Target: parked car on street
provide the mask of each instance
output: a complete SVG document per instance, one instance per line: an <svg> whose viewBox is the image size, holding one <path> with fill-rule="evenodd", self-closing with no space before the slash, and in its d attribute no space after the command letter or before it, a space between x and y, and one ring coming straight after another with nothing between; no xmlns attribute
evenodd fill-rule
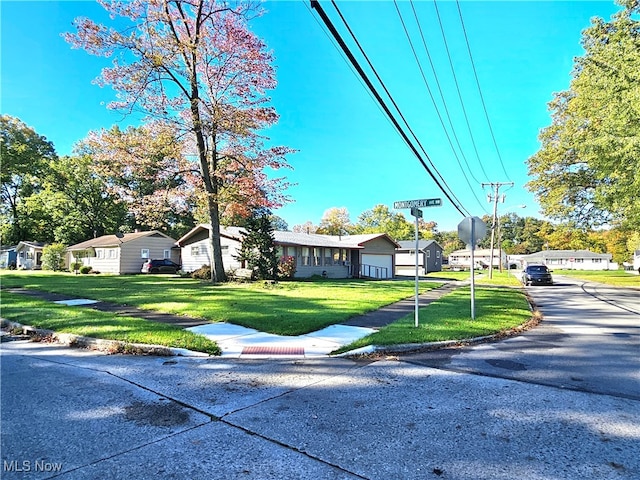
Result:
<svg viewBox="0 0 640 480"><path fill-rule="evenodd" d="M531 285L535 284L540 285L553 285L553 281L552 277L551 272L546 265L529 265L523 270L521 280L524 285Z"/></svg>
<svg viewBox="0 0 640 480"><path fill-rule="evenodd" d="M146 261L142 266L141 273L164 273L175 274L182 266L168 259L152 259Z"/></svg>

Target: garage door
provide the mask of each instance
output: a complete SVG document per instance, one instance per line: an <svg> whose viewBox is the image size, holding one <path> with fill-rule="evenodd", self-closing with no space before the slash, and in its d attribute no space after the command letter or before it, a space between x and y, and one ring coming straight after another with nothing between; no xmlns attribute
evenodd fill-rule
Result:
<svg viewBox="0 0 640 480"><path fill-rule="evenodd" d="M361 257L361 267L360 272L361 276L373 278L379 278L384 279L393 277L393 260L392 255L363 254Z"/></svg>

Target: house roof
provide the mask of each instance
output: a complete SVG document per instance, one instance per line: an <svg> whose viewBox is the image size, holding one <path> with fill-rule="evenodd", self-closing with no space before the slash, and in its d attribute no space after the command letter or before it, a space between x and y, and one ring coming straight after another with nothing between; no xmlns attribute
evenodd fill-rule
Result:
<svg viewBox="0 0 640 480"><path fill-rule="evenodd" d="M27 247L39 249L43 248L45 245L45 243L40 242L24 241L20 241L16 247L15 248L16 251L22 250L22 249Z"/></svg>
<svg viewBox="0 0 640 480"><path fill-rule="evenodd" d="M359 235L337 236L317 234L312 234L284 231L273 231L275 243L282 245L288 245L335 248L345 248L360 249L365 248L363 244L379 238L384 238L395 246L399 245L386 234L369 234ZM241 241L244 229L239 227L220 227L221 236ZM181 247L189 238L203 230L211 228L210 224L200 224L182 237L177 242Z"/></svg>
<svg viewBox="0 0 640 480"><path fill-rule="evenodd" d="M612 255L607 253L603 254L592 252L588 250L546 250L523 256L523 260L544 259L555 259L578 258L599 258L611 260Z"/></svg>
<svg viewBox="0 0 640 480"><path fill-rule="evenodd" d="M118 247L124 244L141 238L153 236L160 236L172 241L175 242L175 240L168 236L158 231L151 231L128 233L124 234L122 238L118 238L115 234L111 235L106 235L85 241L68 247L69 251L85 250L90 248L105 247Z"/></svg>
<svg viewBox="0 0 640 480"><path fill-rule="evenodd" d="M423 239L419 239L418 246L419 250L423 250L433 244L435 244L442 248L435 240L431 239L427 240ZM409 240L407 241L402 241L396 242L400 245L400 249L415 249L415 240Z"/></svg>

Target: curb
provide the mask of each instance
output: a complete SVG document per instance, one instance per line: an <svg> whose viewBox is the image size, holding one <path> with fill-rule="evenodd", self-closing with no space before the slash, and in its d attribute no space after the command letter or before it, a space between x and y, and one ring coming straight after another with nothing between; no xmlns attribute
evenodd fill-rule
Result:
<svg viewBox="0 0 640 480"><path fill-rule="evenodd" d="M100 339L65 333L57 333L51 330L40 329L4 319L0 319L0 327L13 332L20 331L19 335L23 336L33 341L41 341L55 343L69 347L85 348L111 354L147 355L150 356L186 356L209 357L210 355L200 352L196 352L181 348L175 348L156 345L133 343L115 340L110 340Z"/></svg>

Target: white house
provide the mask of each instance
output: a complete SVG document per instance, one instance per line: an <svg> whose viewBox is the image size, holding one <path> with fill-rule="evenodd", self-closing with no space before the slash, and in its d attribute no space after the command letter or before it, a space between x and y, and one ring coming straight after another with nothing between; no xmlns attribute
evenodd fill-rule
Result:
<svg viewBox="0 0 640 480"><path fill-rule="evenodd" d="M42 255L45 244L38 242L21 241L15 248L16 260L16 268L27 270L40 269L42 266Z"/></svg>
<svg viewBox="0 0 640 480"><path fill-rule="evenodd" d="M302 278L318 275L335 278L361 277L382 279L393 278L395 265L394 254L398 244L385 234L337 236L275 231L274 238L278 251L279 257L292 257L296 259L296 270L295 277ZM197 226L177 241L181 250L183 271L189 272L211 263L211 255L209 243L209 235L210 225L204 224ZM228 270L244 267L236 258L241 247L242 237L242 229L237 227L221 227L221 244L224 268Z"/></svg>
<svg viewBox="0 0 640 480"><path fill-rule="evenodd" d="M634 253L633 266L633 270L637 271L640 275L640 250L635 250Z"/></svg>
<svg viewBox="0 0 640 480"><path fill-rule="evenodd" d="M506 267L507 257L503 249L493 249L493 264L491 261L491 249L474 249L474 256L475 268L488 268L492 264L496 269L501 264ZM471 261L471 250L467 249L453 251L449 256L449 266L453 269L470 269Z"/></svg>
<svg viewBox="0 0 640 480"><path fill-rule="evenodd" d="M419 240L418 245L418 273L424 275L430 272L438 272L442 270L443 248L434 240ZM400 248L396 249L395 258L397 274L414 275L416 259L415 255L416 245L415 241L399 241Z"/></svg>
<svg viewBox="0 0 640 480"><path fill-rule="evenodd" d="M85 241L67 248L68 256L67 261L69 265L77 261L84 265L91 266L93 270L103 273L124 274L140 273L142 265L147 259L162 259L167 258L179 263L179 251L176 246L176 240L158 231L146 231L124 234L120 236L112 235L107 235Z"/></svg>
<svg viewBox="0 0 640 480"><path fill-rule="evenodd" d="M614 270L618 269L618 264L612 261L612 255L596 253L586 250L546 250L527 255L522 257L525 264L544 264L551 268L555 268L575 270Z"/></svg>

